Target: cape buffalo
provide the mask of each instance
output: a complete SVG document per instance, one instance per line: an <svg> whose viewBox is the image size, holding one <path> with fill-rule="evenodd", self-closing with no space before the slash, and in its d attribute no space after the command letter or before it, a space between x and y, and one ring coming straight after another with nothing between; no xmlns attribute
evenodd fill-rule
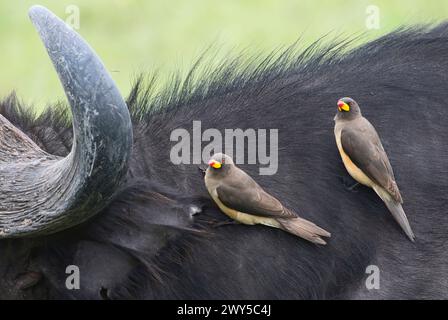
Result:
<svg viewBox="0 0 448 320"><path fill-rule="evenodd" d="M69 115L64 106L53 106L37 117L13 95L2 99L0 106L0 299L202 299L305 299L448 298L448 24L398 30L354 49L345 41L327 45L315 44L297 54L293 49L259 62L224 61L219 67L198 74L195 68L186 78L160 91L153 90L152 82L138 81L127 99L127 108L101 62L82 39L42 7L32 7L30 15L51 57L66 92L73 116ZM239 165L286 206L333 234L326 246L317 246L274 228L230 224L209 197L197 164L173 164L170 160L170 133L177 128L191 128L193 121L201 121L202 129L249 128L278 128L278 169L275 175L258 175L258 165ZM376 127L387 151L404 199L404 207L416 236L415 243L409 242L374 191L364 187L348 191L348 175L340 159L333 135L333 122L337 98L351 96L363 104L363 113ZM69 278L79 270L79 286Z"/></svg>

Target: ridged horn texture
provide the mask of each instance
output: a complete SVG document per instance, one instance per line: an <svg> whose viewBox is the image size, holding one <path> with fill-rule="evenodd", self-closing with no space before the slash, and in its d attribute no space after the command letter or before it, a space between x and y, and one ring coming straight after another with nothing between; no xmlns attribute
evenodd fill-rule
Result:
<svg viewBox="0 0 448 320"><path fill-rule="evenodd" d="M58 74L69 102L73 116L73 127L74 133L73 144L70 154L65 158L50 155L42 150L22 132L0 115L0 238L6 238L43 235L57 232L75 226L96 214L110 202L126 174L132 146L132 125L128 109L116 86L99 58L86 42L74 31L47 9L40 6L33 6L28 13L38 32Z"/></svg>

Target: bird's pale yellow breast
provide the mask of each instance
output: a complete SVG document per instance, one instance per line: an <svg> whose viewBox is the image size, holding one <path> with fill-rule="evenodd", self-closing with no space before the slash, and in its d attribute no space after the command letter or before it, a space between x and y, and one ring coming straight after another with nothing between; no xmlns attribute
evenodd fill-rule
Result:
<svg viewBox="0 0 448 320"><path fill-rule="evenodd" d="M252 225L261 224L273 227L279 228L280 224L272 218L262 217L237 211L228 207L221 202L216 192L216 189L212 190L208 190L212 198L221 210L228 216L234 220L247 225Z"/></svg>
<svg viewBox="0 0 448 320"><path fill-rule="evenodd" d="M343 162L346 169L353 178L354 179L358 182L369 187L373 187L374 183L368 176L364 174L364 172L356 166L345 152L343 149L341 141L341 130L339 129L335 129L335 135L337 146Z"/></svg>

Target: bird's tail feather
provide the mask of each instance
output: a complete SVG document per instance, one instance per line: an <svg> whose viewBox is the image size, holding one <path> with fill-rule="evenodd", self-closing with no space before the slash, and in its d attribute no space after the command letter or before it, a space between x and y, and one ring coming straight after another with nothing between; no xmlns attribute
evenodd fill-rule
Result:
<svg viewBox="0 0 448 320"><path fill-rule="evenodd" d="M290 233L300 237L314 243L325 245L327 243L320 237L330 237L331 235L330 233L311 222L307 220L306 220L299 217L291 219L278 219L282 229Z"/></svg>
<svg viewBox="0 0 448 320"><path fill-rule="evenodd" d="M374 190L383 201L393 216L405 233L410 240L414 243L415 236L412 230L406 215L402 207L401 203L396 201L384 190L382 188L374 187Z"/></svg>

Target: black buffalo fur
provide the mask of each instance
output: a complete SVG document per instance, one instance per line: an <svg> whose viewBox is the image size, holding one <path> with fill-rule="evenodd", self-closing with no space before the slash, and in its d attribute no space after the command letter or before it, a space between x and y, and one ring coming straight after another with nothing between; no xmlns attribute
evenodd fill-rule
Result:
<svg viewBox="0 0 448 320"><path fill-rule="evenodd" d="M49 237L0 240L0 299L25 298L150 299L183 298L283 299L448 298L448 60L448 24L399 30L354 49L348 40L325 46L317 42L299 53L292 49L250 62L228 60L213 68L200 60L183 80L174 80L167 90L155 90L156 78L137 81L127 100L133 119L135 140L133 155L126 181L108 208L86 223ZM279 128L279 169L275 176L258 176L258 165L240 165L268 191L303 216L333 233L326 246L317 246L278 230L262 226L220 225L226 218L209 199L197 165L173 165L169 160L171 130L178 128L191 129L193 120L202 120L202 128ZM333 118L336 112L336 100L343 96L351 96L359 102L364 114L378 130L395 172L404 200L404 207L416 236L415 244L409 241L373 191L362 186L350 192L346 186L347 174L340 159L333 136ZM72 132L69 115L65 106L52 106L37 118L12 94L0 102L0 113L21 129L48 152L63 156L70 151ZM81 275L81 289L69 291L65 285L68 265L78 265ZM380 271L380 288L368 290L365 285L368 265L377 265ZM195 215L190 211L193 206L203 210Z"/></svg>

